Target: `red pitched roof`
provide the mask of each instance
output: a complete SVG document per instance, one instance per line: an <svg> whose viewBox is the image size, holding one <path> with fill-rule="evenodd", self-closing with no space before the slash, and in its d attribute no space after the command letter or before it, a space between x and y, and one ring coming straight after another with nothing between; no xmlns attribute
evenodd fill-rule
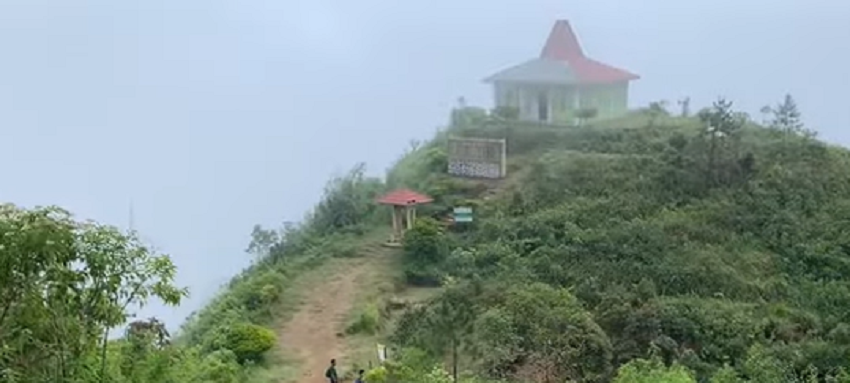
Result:
<svg viewBox="0 0 850 383"><path fill-rule="evenodd" d="M585 83L604 83L635 80L640 77L636 74L604 64L586 57L568 21L559 19L553 27L540 56L544 59L566 62L575 73L579 81Z"/></svg>
<svg viewBox="0 0 850 383"><path fill-rule="evenodd" d="M377 200L378 203L383 204L401 206L415 205L420 204L429 203L433 201L431 197L406 189L398 189L387 194Z"/></svg>

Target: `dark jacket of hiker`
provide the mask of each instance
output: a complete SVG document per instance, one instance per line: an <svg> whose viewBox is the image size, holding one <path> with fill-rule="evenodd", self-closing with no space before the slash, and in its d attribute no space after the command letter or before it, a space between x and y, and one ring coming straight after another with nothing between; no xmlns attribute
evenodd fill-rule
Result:
<svg viewBox="0 0 850 383"><path fill-rule="evenodd" d="M325 375L325 377L329 379L331 383L337 383L339 382L337 374L337 372L334 365L332 365L326 370Z"/></svg>

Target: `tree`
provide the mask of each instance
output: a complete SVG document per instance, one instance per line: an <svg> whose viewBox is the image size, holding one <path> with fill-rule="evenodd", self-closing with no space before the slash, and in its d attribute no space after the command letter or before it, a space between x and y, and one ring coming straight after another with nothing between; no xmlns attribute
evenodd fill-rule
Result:
<svg viewBox="0 0 850 383"><path fill-rule="evenodd" d="M521 380L543 382L562 382L566 379L580 379L587 382L604 381L611 369L611 345L607 336L575 296L565 289L557 289L541 283L534 283L527 286L515 286L499 292L499 302L478 318L476 325L476 334L486 370L500 378L513 375Z"/></svg>
<svg viewBox="0 0 850 383"><path fill-rule="evenodd" d="M744 383L744 380L739 377L737 372L732 368L728 365L724 365L723 367L719 369L713 374L711 378L710 383Z"/></svg>
<svg viewBox="0 0 850 383"><path fill-rule="evenodd" d="M649 107L648 105L647 111L651 114L662 116L669 115L669 111L667 109L669 102L666 100L660 100L658 101L650 102Z"/></svg>
<svg viewBox="0 0 850 383"><path fill-rule="evenodd" d="M476 297L481 293L481 286L473 281L456 282L450 277L446 282L442 293L430 299L425 306L415 306L408 309L398 321L391 339L393 343L406 349L403 353L408 365L415 364L428 369L433 365L431 359L442 360L447 357L451 362L451 374L453 382L457 380L460 357L458 353L462 350L473 352L475 346L472 342L473 326L478 313L476 302ZM407 379L408 374L403 373ZM403 379L399 381L410 381Z"/></svg>
<svg viewBox="0 0 850 383"><path fill-rule="evenodd" d="M798 109L796 103L790 94L787 94L782 102L773 108L766 107L772 116L772 118L768 123L769 127L779 132L782 136L782 143L781 152L783 156L789 156L793 157L800 154L797 150L799 150L799 146L795 145L795 138L799 137L810 138L815 136L814 132L806 129L801 119L801 114Z"/></svg>
<svg viewBox="0 0 850 383"><path fill-rule="evenodd" d="M248 323L236 323L225 330L225 347L233 352L236 356L237 361L241 363L262 361L265 353L273 347L276 341L275 335L273 331L264 327Z"/></svg>
<svg viewBox="0 0 850 383"><path fill-rule="evenodd" d="M769 117L770 116L771 116L773 112L773 108L769 105L764 106L760 108L760 113L762 116L762 124L766 126L770 126L771 124Z"/></svg>
<svg viewBox="0 0 850 383"><path fill-rule="evenodd" d="M167 256L154 254L132 234L123 234L114 227L88 222L76 222L69 212L57 207L47 207L28 210L10 204L0 205L0 344L6 345L0 352L0 380L15 382L98 380L96 376L88 376L92 370L84 365L85 357L94 354L100 346L100 365L98 376L104 380L107 346L106 337L110 329L127 322L133 307L142 307L150 297L156 297L171 305L177 305L188 292L173 285L176 269Z"/></svg>
<svg viewBox="0 0 850 383"><path fill-rule="evenodd" d="M772 112L773 118L770 123L771 127L780 131L786 135L799 135L805 133L804 125L801 120L801 115L794 100L790 94L787 94L782 102L775 107L769 110Z"/></svg>
<svg viewBox="0 0 850 383"><path fill-rule="evenodd" d="M769 382L794 381L793 372L789 371L789 367L773 356L767 348L759 344L754 344L748 351L746 358L743 362L743 370L750 380L757 382Z"/></svg>
<svg viewBox="0 0 850 383"><path fill-rule="evenodd" d="M440 223L430 217L422 217L416 221L413 227L405 233L403 238L405 275L409 283L420 285L438 285L440 281L440 275L437 268L443 263L450 251L446 233Z"/></svg>
<svg viewBox="0 0 850 383"><path fill-rule="evenodd" d="M269 255L271 250L276 244L280 242L280 236L276 231L272 230L263 229L262 226L257 224L253 227L251 235L252 239L246 251L250 254L254 255L255 259L259 260Z"/></svg>
<svg viewBox="0 0 850 383"><path fill-rule="evenodd" d="M721 98L714 102L711 108L704 109L697 114L704 126L704 134L701 136L704 140L707 136L707 163L705 175L707 186L712 187L728 182L733 174L738 173L735 164L739 157L738 145L741 131L746 121L745 116L739 113L734 112L732 108L733 102Z"/></svg>
<svg viewBox="0 0 850 383"><path fill-rule="evenodd" d="M153 347L161 349L170 344L170 338L171 336L164 323L160 321L157 318L153 317L146 320L138 320L130 323L127 328L125 334L125 339L130 340L138 339L151 344Z"/></svg>
<svg viewBox="0 0 850 383"><path fill-rule="evenodd" d="M651 360L635 359L624 365L618 369L616 377L612 383L696 383L696 380L688 369L680 365L666 366L658 360Z"/></svg>
<svg viewBox="0 0 850 383"><path fill-rule="evenodd" d="M171 371L172 364L168 359L175 350L170 348L170 335L166 328L164 323L155 318L150 318L146 320L138 320L130 323L125 332L125 337L120 341L120 357L121 361L120 366L121 375L127 380L141 383L155 381L164 381Z"/></svg>
<svg viewBox="0 0 850 383"><path fill-rule="evenodd" d="M728 137L739 133L745 121L741 117L743 116L735 112L732 108L733 102L720 97L718 100L713 103L711 108L701 110L698 116L705 125L705 133L714 137Z"/></svg>
<svg viewBox="0 0 850 383"><path fill-rule="evenodd" d="M448 350L451 354L453 383L458 381L458 371L459 349L467 337L472 331L472 325L476 315L474 303L471 298L475 295L475 285L467 284L462 286L449 282L444 293L438 297L433 307L435 311L431 323L433 331L441 336L436 337L437 350Z"/></svg>
<svg viewBox="0 0 850 383"><path fill-rule="evenodd" d="M360 163L350 170L345 176L332 179L325 187L323 198L314 209L311 219L311 225L320 234L326 234L341 229L352 229L361 224L370 217L375 210L376 205L373 201L382 186L380 180L365 176L365 163Z"/></svg>
<svg viewBox="0 0 850 383"><path fill-rule="evenodd" d="M651 102L647 108L646 112L649 116L649 120L648 124L651 128L655 123L658 118L665 117L671 115L667 109L668 101L664 100L659 101Z"/></svg>
<svg viewBox="0 0 850 383"><path fill-rule="evenodd" d="M680 116L685 118L690 117L690 97L685 97L685 98L678 100L678 104L681 108Z"/></svg>

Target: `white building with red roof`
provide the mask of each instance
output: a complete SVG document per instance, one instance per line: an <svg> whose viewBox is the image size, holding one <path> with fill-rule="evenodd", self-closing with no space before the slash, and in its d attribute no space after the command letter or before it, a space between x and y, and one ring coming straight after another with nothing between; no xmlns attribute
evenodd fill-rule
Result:
<svg viewBox="0 0 850 383"><path fill-rule="evenodd" d="M501 71L484 80L493 85L495 105L499 107L510 107L518 109L521 120L555 123L574 121L578 110L595 110L597 117L611 117L623 114L628 110L628 99L629 83L639 78L636 74L591 59L586 56L568 21L559 19L555 24L539 57Z"/></svg>

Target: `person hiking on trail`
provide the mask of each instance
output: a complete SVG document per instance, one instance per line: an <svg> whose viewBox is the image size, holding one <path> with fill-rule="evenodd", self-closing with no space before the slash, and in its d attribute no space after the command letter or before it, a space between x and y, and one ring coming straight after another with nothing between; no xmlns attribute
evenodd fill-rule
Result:
<svg viewBox="0 0 850 383"><path fill-rule="evenodd" d="M329 379L329 383L339 383L337 372L335 367L336 363L335 359L331 359L330 364L328 368L325 373L325 377Z"/></svg>
<svg viewBox="0 0 850 383"><path fill-rule="evenodd" d="M354 383L365 383L363 380L363 376L365 372L362 368L358 373L358 377L355 379Z"/></svg>

